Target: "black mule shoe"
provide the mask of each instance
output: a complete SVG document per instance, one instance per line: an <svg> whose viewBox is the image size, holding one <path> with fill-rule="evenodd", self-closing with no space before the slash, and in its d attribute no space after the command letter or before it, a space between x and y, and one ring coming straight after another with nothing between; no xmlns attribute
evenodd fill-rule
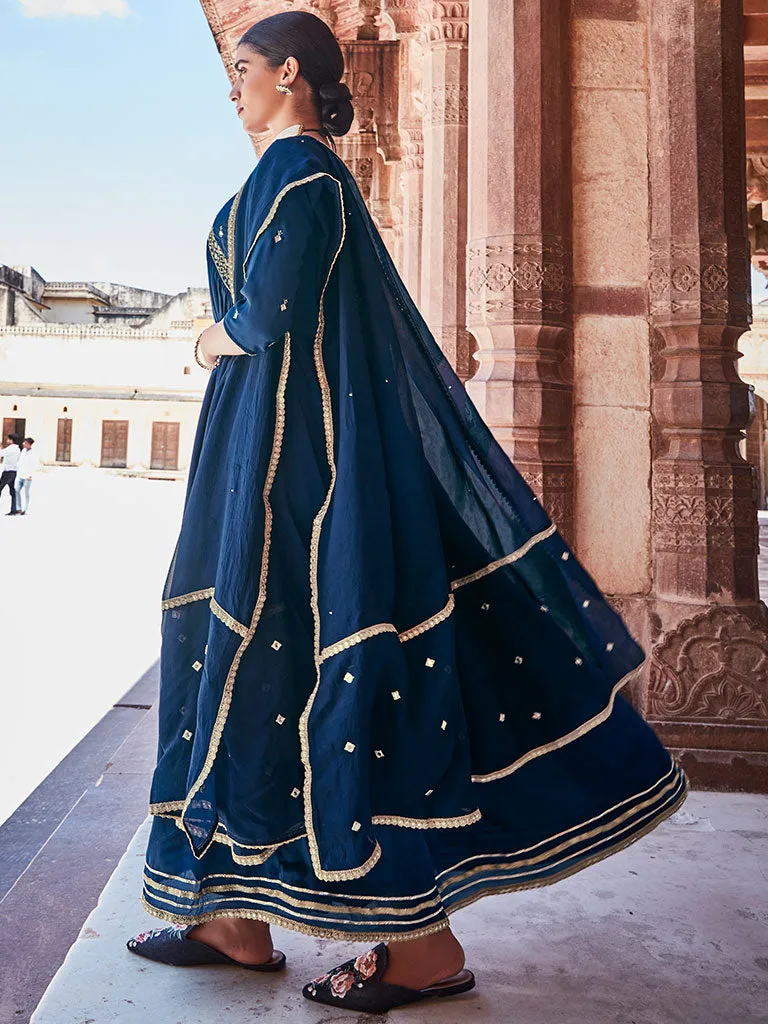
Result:
<svg viewBox="0 0 768 1024"><path fill-rule="evenodd" d="M381 981L387 967L388 955L386 944L381 943L372 950L335 968L328 973L306 985L301 993L308 999L343 1009L380 1013L424 999L449 997L474 989L476 982L472 971L464 970L453 977L430 987L418 990L391 984Z"/></svg>
<svg viewBox="0 0 768 1024"><path fill-rule="evenodd" d="M263 972L276 972L284 969L286 962L285 954L276 950L271 960L261 964L248 964L242 963L216 950L207 944L187 938L194 925L181 928L173 927L152 930L142 933L129 940L126 944L129 951L135 954L154 961L175 966L221 965L234 966L249 970Z"/></svg>

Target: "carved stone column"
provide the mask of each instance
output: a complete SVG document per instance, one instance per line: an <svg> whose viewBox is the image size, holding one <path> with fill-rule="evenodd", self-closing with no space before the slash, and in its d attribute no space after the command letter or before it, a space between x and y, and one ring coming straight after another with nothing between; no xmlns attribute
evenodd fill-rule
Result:
<svg viewBox="0 0 768 1024"><path fill-rule="evenodd" d="M468 327L477 340L479 369L466 387L483 416L565 536L571 538L573 477L571 356L572 337L571 186L568 5L555 0L471 0L470 17Z"/></svg>
<svg viewBox="0 0 768 1024"><path fill-rule="evenodd" d="M400 47L399 133L402 149L402 159L399 166L399 180L401 217L397 233L397 264L406 286L416 303L420 303L421 281L423 176L423 75L424 49L420 41L419 0L385 0L383 7L392 20Z"/></svg>
<svg viewBox="0 0 768 1024"><path fill-rule="evenodd" d="M653 332L652 383L652 458L654 617L658 641L653 650L646 711L665 742L679 751L695 782L738 788L768 788L768 615L758 596L755 469L740 456L739 443L752 415L749 387L738 378L736 342L751 320L745 191L745 124L741 5L722 0L653 0L650 5L650 149L651 221L650 315Z"/></svg>
<svg viewBox="0 0 768 1024"><path fill-rule="evenodd" d="M465 261L467 229L467 146L468 0L426 0L422 5L425 47L423 139L424 143L422 260L420 301L422 312L443 351L463 380L470 375L470 337L466 329L466 274Z"/></svg>

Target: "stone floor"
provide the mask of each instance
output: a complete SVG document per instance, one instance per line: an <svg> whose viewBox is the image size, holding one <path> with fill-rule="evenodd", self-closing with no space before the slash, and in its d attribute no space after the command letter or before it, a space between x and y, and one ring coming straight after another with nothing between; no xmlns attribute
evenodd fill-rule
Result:
<svg viewBox="0 0 768 1024"><path fill-rule="evenodd" d="M747 1024L768 1022L768 796L693 793L678 814L636 845L554 886L481 901L453 919L479 983L475 992L443 1002L410 1007L390 1016L403 1024L466 1024L693 1024ZM229 968L178 969L149 963L127 953L124 939L151 923L137 903L147 824L140 829L31 1020L33 1024L238 1024L258 1021L327 1024L356 1019L343 1011L309 1004L300 996L300 984L362 948L281 931L277 942L290 958L287 973L275 979ZM362 1015L361 1024L386 1021L386 1017Z"/></svg>

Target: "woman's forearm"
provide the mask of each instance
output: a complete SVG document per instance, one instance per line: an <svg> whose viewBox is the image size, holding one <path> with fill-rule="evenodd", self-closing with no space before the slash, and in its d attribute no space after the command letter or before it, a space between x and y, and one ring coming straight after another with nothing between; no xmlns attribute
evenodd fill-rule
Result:
<svg viewBox="0 0 768 1024"><path fill-rule="evenodd" d="M219 355L243 355L248 354L231 339L220 322L205 329L200 336L198 351L203 361L212 366Z"/></svg>

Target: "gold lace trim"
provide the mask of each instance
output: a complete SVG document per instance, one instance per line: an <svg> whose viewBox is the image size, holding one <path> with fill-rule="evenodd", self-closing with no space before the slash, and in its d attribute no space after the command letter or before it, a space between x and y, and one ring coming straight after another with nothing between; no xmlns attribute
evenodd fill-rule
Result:
<svg viewBox="0 0 768 1024"><path fill-rule="evenodd" d="M256 631L266 597L266 588L269 560L272 524L272 510L269 498L276 474L281 452L285 421L285 394L291 356L290 334L285 333L283 359L277 387L274 438L263 493L263 500L265 513L263 550L258 597L250 625L234 658L226 679L203 768L188 794L185 801L182 814L186 812L196 793L202 788L213 766L231 703L233 690L240 662ZM203 856L213 840L213 836L199 856L192 848L193 854L198 858Z"/></svg>
<svg viewBox="0 0 768 1024"><path fill-rule="evenodd" d="M490 574L499 568L512 563L524 556L534 545L554 534L558 528L552 523L549 527L528 539L522 546L511 553L468 575L453 581L450 588L454 591Z"/></svg>
<svg viewBox="0 0 768 1024"><path fill-rule="evenodd" d="M325 870L321 864L312 811L312 770L310 761L308 727L309 718L320 683L320 624L318 574L318 558L320 538L323 522L331 502L336 480L332 399L323 360L324 320L324 297L332 274L346 238L346 219L341 183L331 176L320 173L287 187L279 194L268 219L273 216L279 202L290 187L324 176L328 177L337 185L342 228L339 245L333 258L320 296L318 322L314 343L314 359L321 396L327 460L330 472L330 482L324 501L313 522L310 546L310 591L314 625L314 640L316 671L316 682L299 721L299 732L302 763L304 767L304 815L311 860L316 875L320 880L336 881L349 880L362 877L374 867L381 855L381 849L377 841L371 854L364 863L356 868L340 870Z"/></svg>
<svg viewBox="0 0 768 1024"><path fill-rule="evenodd" d="M279 206L286 194L295 188L323 177L328 177L341 189L340 182L327 172L318 172L307 177L291 182L282 189L277 195L264 221L257 232L248 251L242 266L243 274L246 278L246 267L252 253L260 237L269 226L277 212ZM342 217L344 216L343 203L342 204Z"/></svg>
<svg viewBox="0 0 768 1024"><path fill-rule="evenodd" d="M245 182L234 198L228 219L227 240L227 278L226 283L231 295L233 304L235 303L235 259L236 237L236 219L242 195L245 188Z"/></svg>
<svg viewBox="0 0 768 1024"><path fill-rule="evenodd" d="M477 809L467 814L451 818L436 818L420 819L386 815L382 816L373 816L371 820L374 824L406 827L420 830L431 829L457 828L472 825L482 819L481 811Z"/></svg>
<svg viewBox="0 0 768 1024"><path fill-rule="evenodd" d="M259 920L272 925L286 928L309 936L329 938L344 941L350 941L351 932L338 929L316 927L264 911L255 911L248 909L214 911L199 915L179 915L157 908L142 895L141 902L144 909L151 915L167 922L179 925L198 924L221 918L243 918ZM363 932L354 931L354 941L373 942L401 939L404 932L388 933L379 931ZM408 932L409 940L430 935L449 927L448 917L443 917L438 923Z"/></svg>
<svg viewBox="0 0 768 1024"><path fill-rule="evenodd" d="M162 610L167 610L178 607L201 600L205 600L213 597L214 592L214 588L208 588L196 591L164 600L161 606Z"/></svg>
<svg viewBox="0 0 768 1024"><path fill-rule="evenodd" d="M554 847L523 860L514 860L514 869L533 867L588 840L604 835L648 808L667 801L662 800L686 781L682 773L675 765L673 778L659 791L611 820L588 831L581 831ZM450 869L451 877L444 884L438 881L438 886L443 893L448 887L475 877L479 873L496 868L494 862L489 860L459 874L455 874L457 868L467 861L462 862ZM518 851L514 854L515 858L532 851L544 844L539 843L532 847ZM509 855L504 855L503 860L508 862L512 859ZM555 836L544 842L550 842L562 836ZM585 825L579 825L578 829L583 829ZM447 873L441 872L440 878ZM568 854L567 859L573 854Z"/></svg>
<svg viewBox="0 0 768 1024"><path fill-rule="evenodd" d="M216 238L213 228L208 237L208 247L216 270L224 284L229 290L228 281L228 264L227 259Z"/></svg>
<svg viewBox="0 0 768 1024"><path fill-rule="evenodd" d="M571 834L588 827L629 804L642 799L661 786L660 795L669 790L669 781L673 775L678 779L680 774L679 766L673 760L670 767L666 773L644 790L629 797L608 808L600 813L561 832L546 838L528 847L522 848L508 854L492 855L508 859L532 852L547 844L551 843ZM453 872L464 865L479 860L487 859L489 855L476 855L464 859L437 874L436 879L438 886L443 876ZM618 820L619 824L625 818L625 813Z"/></svg>
<svg viewBox="0 0 768 1024"><path fill-rule="evenodd" d="M274 887L299 893L305 893L312 896L322 895L334 899L338 898L338 894L332 894L321 890L304 888L290 884L278 878L269 879ZM375 896L379 902L399 902L424 899L437 893L437 889L433 886L430 890L420 893L407 896ZM189 883L190 879L157 870L145 862L145 870L155 875L175 881ZM211 879L219 878L240 881L250 881L249 876L223 873L213 873L204 877ZM346 893L341 896L348 900L370 900L372 896Z"/></svg>
<svg viewBox="0 0 768 1024"><path fill-rule="evenodd" d="M398 634L399 640L404 643L426 632L445 620L451 615L454 609L454 598L451 593L445 606L440 611L416 626Z"/></svg>
<svg viewBox="0 0 768 1024"><path fill-rule="evenodd" d="M522 891L552 884L621 851L649 833L673 814L680 809L688 794L688 786L687 781L674 801L657 812L650 812L647 816L647 823L620 842L600 851L588 858L571 865L555 875L548 875L542 878L521 883L510 883L478 891L451 905L447 910L447 914L452 914L485 896ZM483 882L508 881L508 876L499 875L495 878L491 875ZM621 831L625 832L634 826L631 824ZM587 849L599 846L603 839ZM566 856L560 863L568 859Z"/></svg>
<svg viewBox="0 0 768 1024"><path fill-rule="evenodd" d="M341 652L374 636L386 632L398 633L396 627L390 623L381 623L366 628L350 635L321 650L320 659L321 663ZM397 634L400 642L404 643L425 632L446 619L452 614L454 607L454 597L450 595L446 604L442 610L416 626Z"/></svg>
<svg viewBox="0 0 768 1024"><path fill-rule="evenodd" d="M616 695L630 680L639 673L645 663L645 659L639 665L626 674L616 683L611 692L607 706L600 712L575 729L556 740L550 742L529 751L507 767L487 774L471 776L473 783L487 783L506 777L536 758L565 746L584 735L607 720L613 711Z"/></svg>
<svg viewBox="0 0 768 1024"><path fill-rule="evenodd" d="M313 936L349 941L351 934L359 941L394 941L406 934L412 939L433 934L449 926L448 917L431 925L405 933L401 931L390 933L379 931L368 933L342 931L309 925L292 919L262 911L254 911L246 908L233 910L218 910L199 915L179 915L157 908L142 894L141 901L144 908L151 915L174 924L185 925L232 917L255 919ZM658 813L649 815L649 821L640 829L634 832L619 843L599 851L589 858L570 865L557 874L519 883L509 883L478 890L447 908L446 915L450 915L488 895L516 892L550 885L608 857L626 848L650 832L679 809L687 796L688 786L682 771L678 769L679 775L685 782L681 794ZM371 898L338 894L337 898L352 899ZM449 868L441 874L446 874L454 869ZM499 876L499 881L506 882L506 878ZM348 924L356 924L354 920L348 920ZM215 877L240 877L236 876L210 876ZM486 882L491 882L496 879L490 878Z"/></svg>
<svg viewBox="0 0 768 1024"><path fill-rule="evenodd" d="M240 892L257 896L275 897L293 907L309 910L327 911L335 908L331 905L299 899L277 891L272 887L232 885L203 885L198 892L192 892L156 882L144 872L144 884L172 896L187 897L187 904L199 903L201 897L209 893ZM434 911L440 909L439 895L435 889L431 900L416 904L411 907L387 907L386 912L393 916L404 916L415 915L426 910ZM381 916L383 912L381 908L362 907L345 907L345 912L362 917Z"/></svg>
<svg viewBox="0 0 768 1024"><path fill-rule="evenodd" d="M290 908L279 902L262 897L260 898L239 895L233 898L242 903L273 908L281 913L300 920L307 915L309 907L299 905L298 909ZM144 892L160 902L178 908L184 908L202 901L199 899L181 902L170 895L160 896L146 887ZM445 913L444 909L439 905L413 919L416 924ZM353 924L358 923L347 917L337 916L323 912L323 919L332 924ZM383 926L395 926L403 924L400 920L385 918L379 922ZM326 911L332 908L320 908Z"/></svg>
<svg viewBox="0 0 768 1024"><path fill-rule="evenodd" d="M215 597L211 597L210 602L210 608L213 614L229 628L242 637L246 637L248 633L248 628L237 620L222 608L215 599Z"/></svg>
<svg viewBox="0 0 768 1024"><path fill-rule="evenodd" d="M335 655L372 637L385 632L397 633L395 626L390 623L381 623L363 629L340 640L322 650L319 656L319 662L322 663Z"/></svg>

